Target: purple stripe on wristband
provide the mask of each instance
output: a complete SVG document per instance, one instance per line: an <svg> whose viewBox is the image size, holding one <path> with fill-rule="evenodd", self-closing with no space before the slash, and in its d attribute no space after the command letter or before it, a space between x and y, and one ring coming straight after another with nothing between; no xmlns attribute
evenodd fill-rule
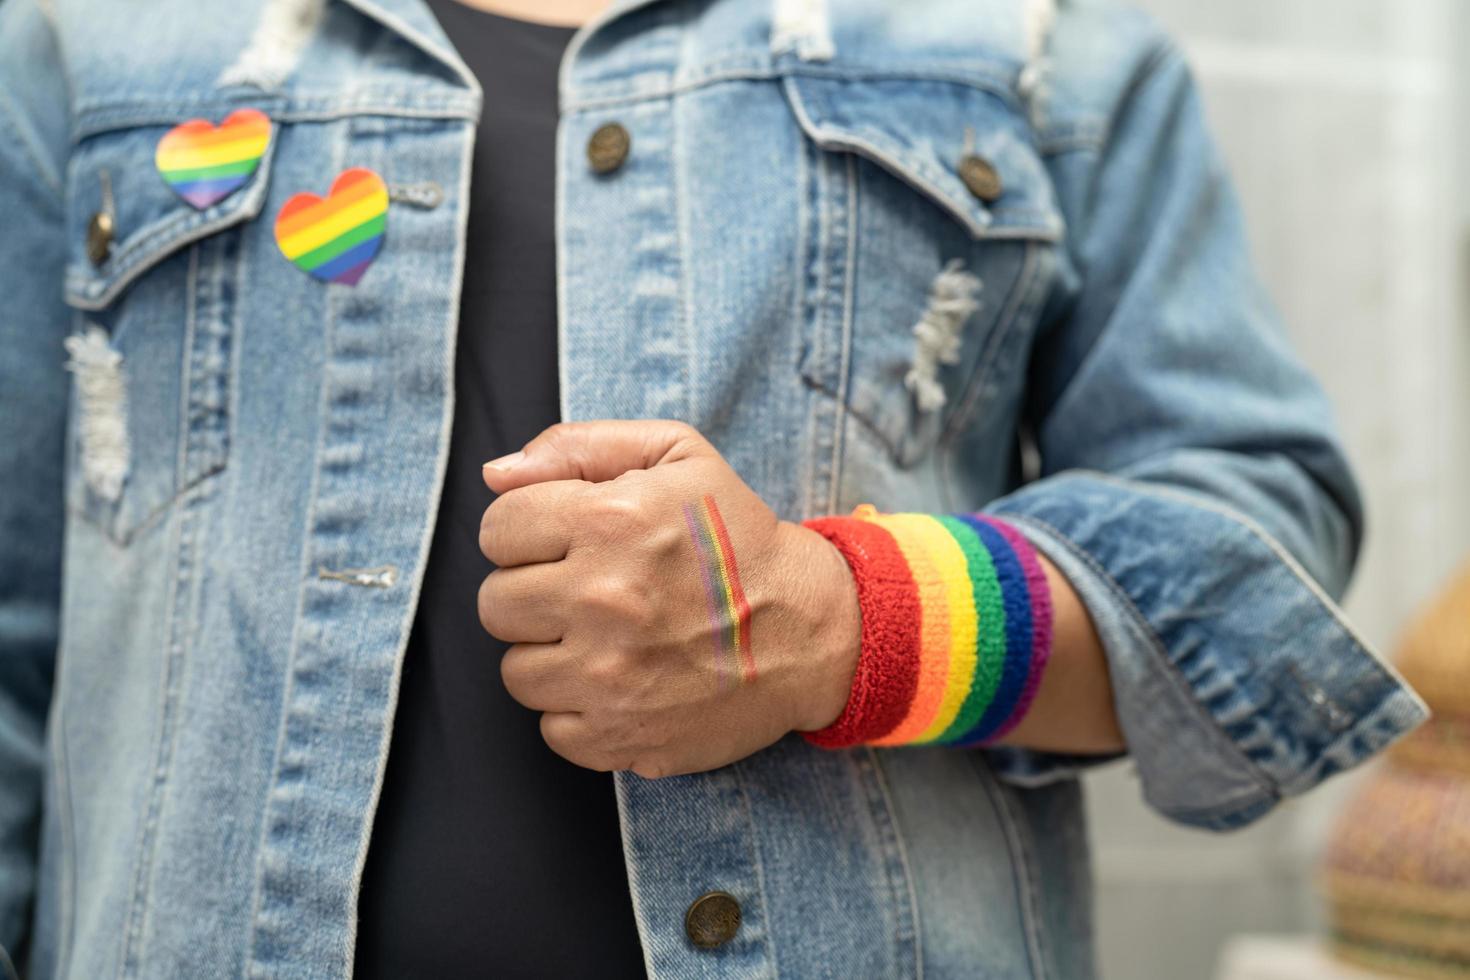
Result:
<svg viewBox="0 0 1470 980"><path fill-rule="evenodd" d="M996 529L1010 545L1020 562L1027 585L1031 609L1032 644L1029 670L1024 686L1010 716L985 738L962 744L964 748L993 743L1016 726L1028 711L1037 693L1045 666L1050 656L1053 624L1053 609L1046 575L1029 540L1007 522L982 514L974 514L973 517Z"/></svg>

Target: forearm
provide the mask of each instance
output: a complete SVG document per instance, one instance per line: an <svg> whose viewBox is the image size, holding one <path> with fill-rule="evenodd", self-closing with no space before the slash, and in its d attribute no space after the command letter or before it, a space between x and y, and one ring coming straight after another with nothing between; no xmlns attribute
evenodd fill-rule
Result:
<svg viewBox="0 0 1470 980"><path fill-rule="evenodd" d="M1111 680L1102 644L1087 610L1067 579L1044 555L1037 554L1049 585L1053 610L1053 649L1031 708L1011 731L997 741L1002 744L1069 754L1112 753L1127 748L1115 710Z"/></svg>

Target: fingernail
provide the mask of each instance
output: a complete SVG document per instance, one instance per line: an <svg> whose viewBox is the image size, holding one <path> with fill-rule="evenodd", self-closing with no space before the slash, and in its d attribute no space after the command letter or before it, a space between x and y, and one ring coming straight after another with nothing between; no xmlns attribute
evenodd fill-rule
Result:
<svg viewBox="0 0 1470 980"><path fill-rule="evenodd" d="M505 473L526 457L524 451L518 451L490 461L483 464L483 468L490 469L500 473Z"/></svg>

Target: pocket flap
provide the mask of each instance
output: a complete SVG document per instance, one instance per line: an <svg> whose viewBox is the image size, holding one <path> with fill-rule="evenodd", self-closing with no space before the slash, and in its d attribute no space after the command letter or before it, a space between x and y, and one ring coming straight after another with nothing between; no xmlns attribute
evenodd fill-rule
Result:
<svg viewBox="0 0 1470 980"><path fill-rule="evenodd" d="M272 122L271 135L261 158L242 186L210 206L199 211L175 193L156 168L155 153L159 141L172 126L150 126L110 131L89 137L74 151L69 167L68 223L70 246L65 281L65 301L81 310L99 310L108 306L139 276L189 243L257 216L263 208L279 127ZM109 192L112 203L112 245L105 260L95 265L88 256L88 234L93 217L102 211Z"/></svg>
<svg viewBox="0 0 1470 980"><path fill-rule="evenodd" d="M988 89L968 83L909 79L842 79L792 73L782 82L801 129L821 148L862 154L909 184L959 220L975 238L999 237L1059 240L1065 230L1046 169L1030 137L1029 127L1022 112ZM989 163L1000 177L1001 191L994 201L983 201L970 191L960 175L960 161L969 152Z"/></svg>

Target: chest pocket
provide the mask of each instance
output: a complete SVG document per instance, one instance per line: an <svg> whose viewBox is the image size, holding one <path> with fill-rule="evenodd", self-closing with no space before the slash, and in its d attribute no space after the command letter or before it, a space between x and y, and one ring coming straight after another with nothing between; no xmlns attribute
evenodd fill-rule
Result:
<svg viewBox="0 0 1470 980"><path fill-rule="evenodd" d="M971 84L903 79L851 80L790 75L782 85L807 142L804 343L799 366L806 382L843 403L903 468L917 465L942 440L979 422L995 424L990 408L1013 421L1026 355L1044 294L1048 259L1064 231L1049 179L1020 109L992 91Z"/></svg>
<svg viewBox="0 0 1470 980"><path fill-rule="evenodd" d="M264 205L276 134L245 183L211 206L198 211L174 193L155 167L155 148L170 126L147 126L109 131L88 137L75 149L68 167L67 218L70 245L64 299L75 312L75 325L67 344L73 378L67 465L67 502L73 515L96 525L120 544L126 544L188 490L225 467L229 450L230 383L241 266L239 227L257 216ZM100 235L95 224L100 213L110 213L111 235Z"/></svg>

